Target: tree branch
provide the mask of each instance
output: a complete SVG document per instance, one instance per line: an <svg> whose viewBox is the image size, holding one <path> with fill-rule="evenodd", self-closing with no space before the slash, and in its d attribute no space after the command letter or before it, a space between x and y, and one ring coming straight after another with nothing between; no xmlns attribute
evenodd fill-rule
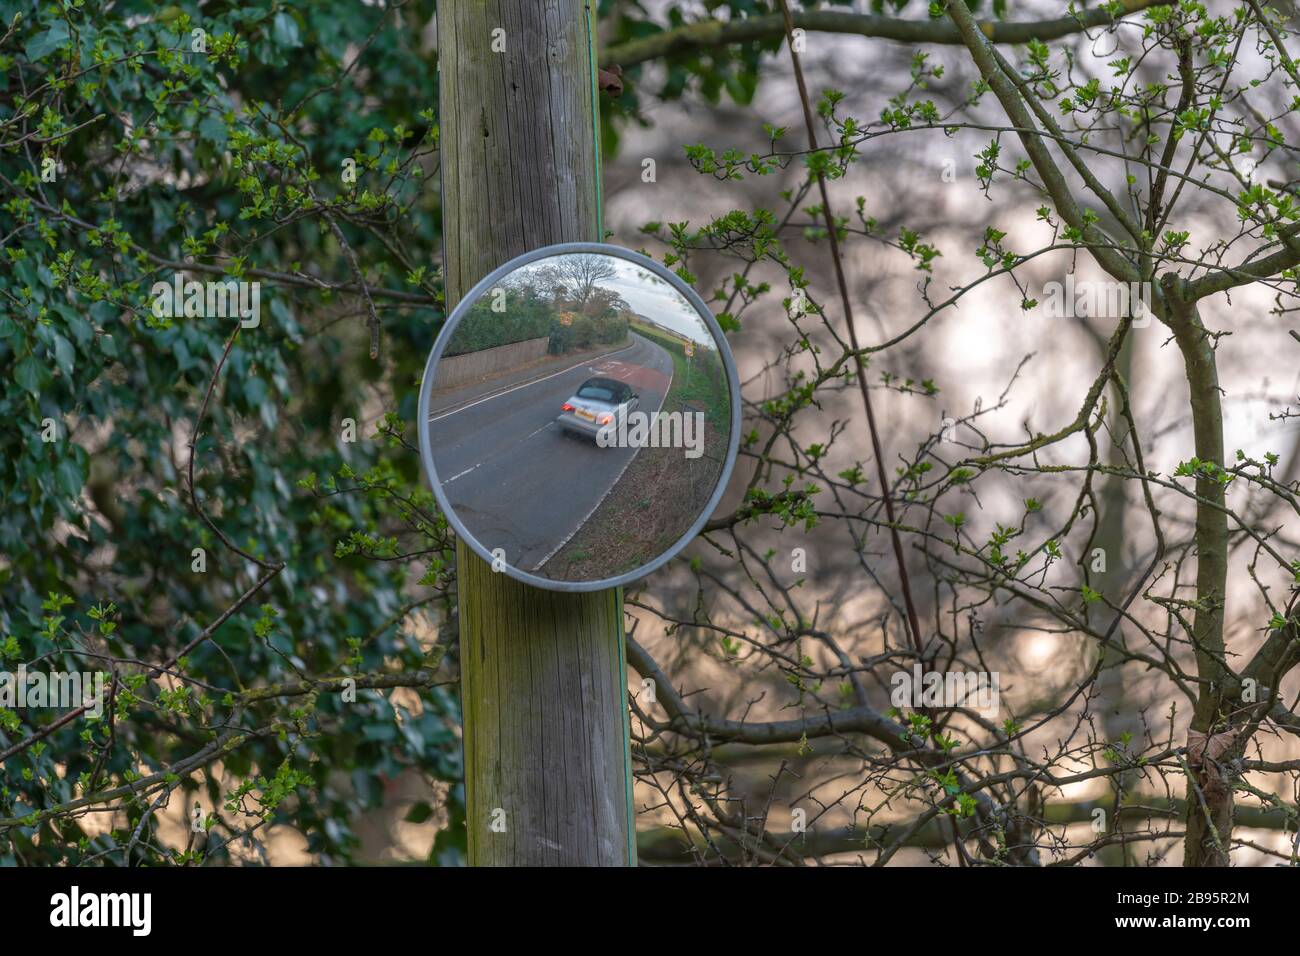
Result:
<svg viewBox="0 0 1300 956"><path fill-rule="evenodd" d="M703 20L609 47L600 56L600 64L627 67L666 56L736 44L779 39L784 33L782 14L776 13L732 21ZM807 31L864 36L911 44L960 44L964 41L958 29L946 21L923 21L835 11L820 10L796 12L793 16L795 26ZM1113 22L1111 15L1104 9L1096 8L1075 16L1067 16L1049 20L1020 22L978 21L978 27L992 42L1000 44L1020 44L1035 38L1045 42ZM1123 11L1121 18L1152 7L1168 5L1166 0L1120 0Z"/></svg>
<svg viewBox="0 0 1300 956"><path fill-rule="evenodd" d="M1094 246L1090 252L1105 271L1113 277L1125 282L1138 281L1141 277L1136 267L1118 248L1106 246L1106 238L1095 225L1086 220L1069 184L1051 154L1020 92L1007 78L999 65L982 26L972 16L964 3L947 0L947 11L984 79L1015 126L1021 129L1036 131L1017 133L1022 145L1062 218Z"/></svg>

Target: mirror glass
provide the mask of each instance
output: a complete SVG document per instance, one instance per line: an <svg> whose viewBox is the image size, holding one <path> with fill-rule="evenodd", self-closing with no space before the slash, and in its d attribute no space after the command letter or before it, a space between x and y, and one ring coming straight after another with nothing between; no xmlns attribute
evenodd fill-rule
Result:
<svg viewBox="0 0 1300 956"><path fill-rule="evenodd" d="M499 570L536 585L569 591L605 587L634 579L662 563L683 547L716 506L737 451L738 388L729 348L710 312L688 286L654 261L611 245L568 244L523 255L485 278L458 305L437 340L425 374L421 396L421 457L439 503L470 546Z"/></svg>

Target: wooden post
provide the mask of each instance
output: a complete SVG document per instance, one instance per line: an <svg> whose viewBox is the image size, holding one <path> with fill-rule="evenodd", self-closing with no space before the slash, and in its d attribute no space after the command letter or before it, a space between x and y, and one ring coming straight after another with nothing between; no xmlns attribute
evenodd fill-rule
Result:
<svg viewBox="0 0 1300 956"><path fill-rule="evenodd" d="M537 590L497 572L460 542L457 553L468 841L470 865L632 865L635 861L621 589L576 594ZM593 0L443 0L438 9L441 162L445 284L448 311L480 277L518 254L549 243L602 240ZM520 502L521 507L546 507L546 502Z"/></svg>

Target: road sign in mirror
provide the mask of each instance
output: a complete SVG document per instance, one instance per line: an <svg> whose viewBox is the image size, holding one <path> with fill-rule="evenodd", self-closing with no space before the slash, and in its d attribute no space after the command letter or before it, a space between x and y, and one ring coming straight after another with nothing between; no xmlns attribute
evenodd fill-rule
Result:
<svg viewBox="0 0 1300 956"><path fill-rule="evenodd" d="M737 453L740 414L738 381L730 350L714 318L699 297L673 273L647 258L612 245L575 243L546 247L511 260L472 288L445 323L426 366L419 403L421 460L440 506L469 546L498 570L536 586L561 590L592 590L632 581L665 563L699 532L721 497Z"/></svg>

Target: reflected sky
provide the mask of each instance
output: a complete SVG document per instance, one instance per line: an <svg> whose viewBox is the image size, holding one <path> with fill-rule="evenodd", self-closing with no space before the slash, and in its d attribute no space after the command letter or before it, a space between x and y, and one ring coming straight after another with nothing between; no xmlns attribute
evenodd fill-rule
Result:
<svg viewBox="0 0 1300 956"><path fill-rule="evenodd" d="M613 279L601 279L596 285L614 291L621 295L634 312L705 347L714 348L712 335L693 307L682 294L661 278L638 264L613 256L601 256L613 265L617 274ZM514 275L531 279L536 272L543 271L565 258L567 254L546 257L515 270ZM491 290L487 290L483 295L491 295Z"/></svg>

